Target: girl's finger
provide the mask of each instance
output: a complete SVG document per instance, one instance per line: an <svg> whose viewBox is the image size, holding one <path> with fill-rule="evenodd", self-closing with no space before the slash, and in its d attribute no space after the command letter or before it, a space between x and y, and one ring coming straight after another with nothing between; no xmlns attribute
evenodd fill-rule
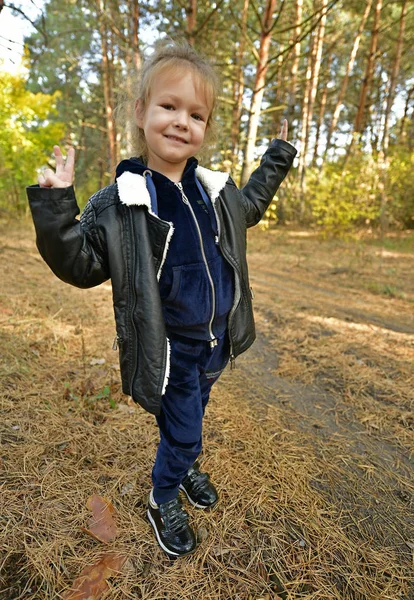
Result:
<svg viewBox="0 0 414 600"><path fill-rule="evenodd" d="M56 145L53 147L56 164L56 170L59 168L63 168L64 166L64 161L62 153L59 146L57 145Z"/></svg>
<svg viewBox="0 0 414 600"><path fill-rule="evenodd" d="M45 187L62 188L68 187L72 184L68 181L63 180L50 169L45 169L42 176L39 177L43 178L41 180L42 183L38 182L41 187Z"/></svg>
<svg viewBox="0 0 414 600"><path fill-rule="evenodd" d="M73 147L70 147L68 151L67 158L66 157L65 171L69 173L73 173L74 169L75 157L75 151Z"/></svg>
<svg viewBox="0 0 414 600"><path fill-rule="evenodd" d="M285 141L287 140L288 128L288 122L285 118L284 120L281 127L280 138L284 140Z"/></svg>
<svg viewBox="0 0 414 600"><path fill-rule="evenodd" d="M46 183L45 177L41 174L39 174L38 177L38 183L40 187L49 187L51 186L47 186Z"/></svg>

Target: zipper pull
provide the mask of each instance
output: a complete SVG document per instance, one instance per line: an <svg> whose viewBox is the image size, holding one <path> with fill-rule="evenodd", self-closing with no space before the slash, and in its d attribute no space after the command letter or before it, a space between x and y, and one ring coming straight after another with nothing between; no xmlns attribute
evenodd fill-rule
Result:
<svg viewBox="0 0 414 600"><path fill-rule="evenodd" d="M230 356L230 370L232 370L236 368L235 357L232 353Z"/></svg>
<svg viewBox="0 0 414 600"><path fill-rule="evenodd" d="M181 196L183 202L188 205L189 203L189 201L184 192L181 182L176 182L175 184L178 188L180 190Z"/></svg>
<svg viewBox="0 0 414 600"><path fill-rule="evenodd" d="M112 346L112 350L115 351L117 350L118 346L118 342L119 340L118 335L116 335L113 342Z"/></svg>
<svg viewBox="0 0 414 600"><path fill-rule="evenodd" d="M218 344L218 341L215 337L215 339L210 340L210 347L212 351Z"/></svg>

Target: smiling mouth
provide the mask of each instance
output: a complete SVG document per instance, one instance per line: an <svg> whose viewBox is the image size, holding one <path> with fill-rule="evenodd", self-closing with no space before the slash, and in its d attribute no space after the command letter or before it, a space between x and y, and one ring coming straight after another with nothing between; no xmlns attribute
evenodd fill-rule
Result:
<svg viewBox="0 0 414 600"><path fill-rule="evenodd" d="M185 144L189 143L184 139L180 137L176 136L169 135L165 135L166 138L170 140Z"/></svg>

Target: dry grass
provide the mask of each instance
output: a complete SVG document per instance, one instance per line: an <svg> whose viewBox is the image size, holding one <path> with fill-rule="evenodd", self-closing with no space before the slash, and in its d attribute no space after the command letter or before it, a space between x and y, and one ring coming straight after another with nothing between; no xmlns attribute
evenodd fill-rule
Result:
<svg viewBox="0 0 414 600"><path fill-rule="evenodd" d="M340 319L338 313L302 308L297 307L294 285L280 302L269 275L273 246L265 250L269 259L262 270L256 253L251 256L252 274L256 278L259 336L267 339L268 376L261 378L259 355L253 350L242 359L234 372L226 372L215 388L205 422L205 467L212 475L221 495L221 503L211 513L188 509L201 542L197 553L171 563L158 548L144 515L158 433L153 417L130 405L120 391L115 353L110 349L114 333L109 285L87 291L76 290L56 280L37 256L28 227L0 231L0 251L6 275L0 296L1 380L0 599L59 599L80 571L102 552L102 545L80 531L89 518L85 500L94 492L110 498L117 510L120 535L108 548L129 556L123 573L111 581L110 599L226 600L325 599L414 599L413 566L413 482L407 459L410 446L411 388L410 369L412 338L408 332L352 330L333 321L321 323L314 318ZM274 395L277 378L289 385L325 386L336 381L337 405L335 416L344 426L341 434L298 426L298 410L288 392ZM313 266L324 263L321 244ZM400 306L400 323L410 320ZM294 261L297 244L286 253ZM383 444L384 456L378 455L378 444Z"/></svg>

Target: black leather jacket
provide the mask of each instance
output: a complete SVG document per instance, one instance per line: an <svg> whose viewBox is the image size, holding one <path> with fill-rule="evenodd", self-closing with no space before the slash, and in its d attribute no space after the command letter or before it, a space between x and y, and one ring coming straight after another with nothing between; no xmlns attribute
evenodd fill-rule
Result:
<svg viewBox="0 0 414 600"><path fill-rule="evenodd" d="M57 277L80 288L94 287L111 278L123 391L152 414L159 414L169 372L169 345L162 316L158 280L173 231L172 225L154 215L146 198L147 191L140 175L132 176L141 180L123 179L121 175L117 182L99 191L90 198L78 222L76 218L79 212L73 188L54 189L29 186L27 191L36 231L38 250ZM228 321L232 359L244 351L254 342L255 332L246 258L246 228L258 223L291 166L296 150L291 144L278 139L273 141L245 187L240 192L228 175L199 168L197 173L213 204L219 226L219 242L222 253L234 270L235 278L235 299Z"/></svg>

